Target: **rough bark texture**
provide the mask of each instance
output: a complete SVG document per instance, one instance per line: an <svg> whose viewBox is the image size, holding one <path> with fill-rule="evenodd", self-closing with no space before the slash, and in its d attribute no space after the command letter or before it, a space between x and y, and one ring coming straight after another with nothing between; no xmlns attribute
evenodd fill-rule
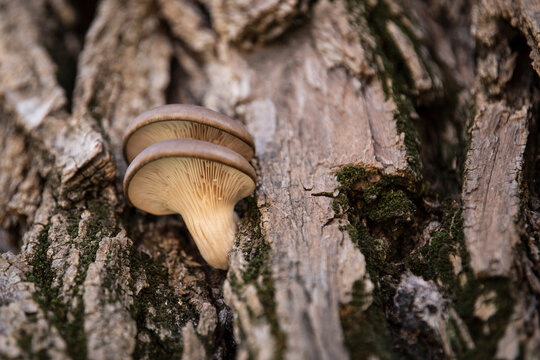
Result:
<svg viewBox="0 0 540 360"><path fill-rule="evenodd" d="M540 6L531 0L344 1L260 0L254 2L215 0L105 0L81 3L64 0L0 1L0 150L0 298L0 358L108 359L201 358L275 359L408 358L539 358L540 234L540 132L538 124L540 97ZM179 216L154 217L126 206L120 184L127 166L120 152L122 132L138 113L158 105L178 102L204 105L241 120L255 137L258 190L238 205L239 230L227 273L205 265Z"/></svg>

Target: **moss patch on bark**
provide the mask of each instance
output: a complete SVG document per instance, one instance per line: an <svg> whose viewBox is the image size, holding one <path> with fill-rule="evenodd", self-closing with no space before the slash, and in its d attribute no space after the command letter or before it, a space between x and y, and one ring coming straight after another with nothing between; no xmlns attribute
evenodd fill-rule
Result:
<svg viewBox="0 0 540 360"><path fill-rule="evenodd" d="M131 313L137 324L137 338L136 345L133 355L134 359L148 358L155 359L162 359L181 358L183 350L181 335L181 328L191 320L196 325L199 316L197 311L188 299L179 298L175 293L173 288L169 285L167 269L157 260L153 259L134 248L130 255L130 267L133 281L144 276L148 284L137 293L134 282L132 286L134 293L134 303L131 309ZM163 336L159 334L169 332L171 336Z"/></svg>
<svg viewBox="0 0 540 360"><path fill-rule="evenodd" d="M280 327L276 311L275 293L274 280L272 276L271 262L271 258L270 254L271 248L262 231L261 226L260 210L258 209L255 194L245 199L245 213L239 225L238 235L250 240L239 244L247 264L242 273L241 279L238 279L235 274L230 273L229 277L229 281L233 290L240 295L244 287L250 284L254 286L257 291L258 297L263 309L263 315L270 325L271 331L276 343L273 359L282 359L284 355L286 343L285 333Z"/></svg>
<svg viewBox="0 0 540 360"><path fill-rule="evenodd" d="M372 295L372 303L366 308L366 296L362 283L355 283L353 290L353 301L340 307L340 312L346 345L353 359L359 359L374 356L383 359L393 359L397 355L392 348L393 343L390 328L386 318L385 304L389 303L394 294L388 278L396 277L403 269L393 261L400 256L400 246L395 246L402 241L417 215L417 197L421 190L412 178L385 175L377 170L358 167L346 167L336 174L339 185L339 195L335 198L333 206L336 216L346 217L349 224L342 227L342 231L347 231L366 258L367 270L375 286Z"/></svg>
<svg viewBox="0 0 540 360"><path fill-rule="evenodd" d="M451 299L456 310L467 326L475 344L475 349L468 349L460 339L456 339L453 350L458 356L473 359L481 359L486 357L494 357L498 341L503 335L512 312L515 300L512 296L510 279L501 277L492 277L479 279L475 277L469 263L470 259L466 247L463 232L463 224L462 209L457 204L448 202L443 205L443 213L441 227L432 233L428 243L412 252L406 260L407 267L414 273L428 280L433 280L442 285L442 289L447 297ZM475 307L480 297L487 297L492 299L487 302L495 305L496 312L485 321L475 316Z"/></svg>
<svg viewBox="0 0 540 360"><path fill-rule="evenodd" d="M386 175L375 169L348 167L337 173L339 195L335 198L334 207L337 216L345 216L349 223L341 229L347 231L366 258L367 270L375 286L373 293L373 302L366 310L362 288L356 288L352 303L342 306L341 312L346 344L353 357L372 354L382 358L414 356L408 353L406 348L388 346L398 343L390 330L392 325L387 319L388 310L393 304L396 286L402 274L409 271L426 280L433 280L463 321L474 342L474 347L467 346L457 330L450 342L453 353L461 358L478 359L495 356L498 341L503 335L514 306L509 279L496 277L480 279L475 278L469 264L469 255L465 246L461 208L456 203L446 202L439 211L424 205L423 185L412 178ZM430 234L429 239L425 244L420 243L422 228L427 224L426 219L439 219L440 225ZM494 313L486 319L480 319L474 311L482 299L495 307ZM358 341L360 335L368 341ZM450 319L448 326L452 326Z"/></svg>

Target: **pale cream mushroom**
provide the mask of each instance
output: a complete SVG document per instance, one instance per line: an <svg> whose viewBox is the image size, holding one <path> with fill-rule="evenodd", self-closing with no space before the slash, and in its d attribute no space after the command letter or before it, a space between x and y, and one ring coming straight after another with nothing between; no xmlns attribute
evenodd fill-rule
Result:
<svg viewBox="0 0 540 360"><path fill-rule="evenodd" d="M172 139L153 144L141 152L128 167L124 180L124 192L128 200L137 208L156 215L180 213L202 256L209 264L217 268L224 269L228 267L227 255L234 243L236 229L234 205L254 191L256 174L253 168L243 156L223 146L191 139Z"/></svg>
<svg viewBox="0 0 540 360"><path fill-rule="evenodd" d="M152 144L169 139L181 138L201 140L224 146L239 153L249 161L254 155L254 142L252 137L241 123L217 112L199 106L183 104L169 104L146 111L133 120L128 127L123 138L123 150L126 160L129 164L139 153Z"/></svg>

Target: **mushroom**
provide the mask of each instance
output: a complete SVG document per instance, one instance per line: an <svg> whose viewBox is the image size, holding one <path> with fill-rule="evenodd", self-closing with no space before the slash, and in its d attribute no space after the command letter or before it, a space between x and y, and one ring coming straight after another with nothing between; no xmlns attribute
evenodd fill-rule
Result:
<svg viewBox="0 0 540 360"><path fill-rule="evenodd" d="M220 269L226 269L228 265L227 255L234 243L236 229L234 205L254 191L256 174L253 168L244 157L226 147L207 142L190 139L172 139L153 144L138 154L128 168L124 180L124 192L127 198L134 206L151 214L160 215L179 213L182 217L203 258L211 265Z"/></svg>
<svg viewBox="0 0 540 360"><path fill-rule="evenodd" d="M254 142L252 137L241 123L217 112L199 106L183 104L169 104L149 110L141 114L131 122L126 131L123 140L123 148L124 156L129 164L143 149L153 144L167 139L184 138L207 141L230 148L244 156L249 161L254 157Z"/></svg>

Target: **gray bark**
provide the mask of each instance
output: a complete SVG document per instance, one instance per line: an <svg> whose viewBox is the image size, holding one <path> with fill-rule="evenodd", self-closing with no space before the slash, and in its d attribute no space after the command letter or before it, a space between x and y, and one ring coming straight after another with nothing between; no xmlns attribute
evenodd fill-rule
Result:
<svg viewBox="0 0 540 360"><path fill-rule="evenodd" d="M64 0L0 1L0 208L0 358L109 359L153 358L324 359L361 358L538 358L540 346L539 309L540 282L538 152L540 6L529 0L448 1L344 1L260 0L253 2L214 0L103 0L82 5ZM255 138L257 153L253 162L259 181L254 195L238 204L239 230L227 273L205 265L179 216L154 217L127 206L120 185L127 166L120 152L122 135L129 122L141 112L164 103L194 103L220 111L243 122Z"/></svg>

